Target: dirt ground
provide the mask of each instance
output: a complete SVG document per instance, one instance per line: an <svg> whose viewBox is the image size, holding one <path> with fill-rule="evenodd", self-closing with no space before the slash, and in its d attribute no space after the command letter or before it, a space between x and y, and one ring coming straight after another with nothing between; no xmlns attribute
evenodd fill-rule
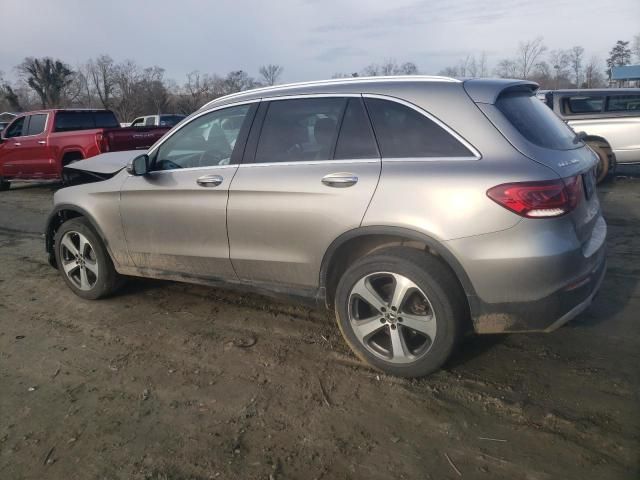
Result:
<svg viewBox="0 0 640 480"><path fill-rule="evenodd" d="M361 366L345 346L328 313L219 289L156 281L132 280L118 296L99 302L84 301L73 295L45 260L42 231L55 186L19 187L0 194L0 479L458 479L640 479L640 169L630 170L599 191L609 228L609 270L599 296L588 311L554 334L474 337L466 341L458 354L444 370L426 379L412 381L385 376Z"/></svg>

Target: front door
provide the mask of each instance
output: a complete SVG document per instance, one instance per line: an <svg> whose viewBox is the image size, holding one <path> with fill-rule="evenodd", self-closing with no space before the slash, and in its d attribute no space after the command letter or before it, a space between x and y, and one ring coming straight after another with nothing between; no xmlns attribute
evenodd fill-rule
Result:
<svg viewBox="0 0 640 480"><path fill-rule="evenodd" d="M15 177L19 175L20 171L19 167L21 159L23 155L23 136L26 132L25 125L25 121L27 117L23 116L16 119L9 125L3 133L4 139L0 146L0 157L2 161L0 175L9 178Z"/></svg>
<svg viewBox="0 0 640 480"><path fill-rule="evenodd" d="M180 128L150 154L152 171L144 176L131 176L126 179L121 192L121 216L129 254L137 267L166 274L179 274L192 277L235 278L230 261L226 222L226 212L229 186L237 169L256 104L224 108L198 116Z"/></svg>
<svg viewBox="0 0 640 480"><path fill-rule="evenodd" d="M33 178L48 178L57 176L56 165L47 143L46 130L48 115L43 113L41 114L33 114L25 117L24 131L21 140L21 153L15 164L20 174Z"/></svg>
<svg viewBox="0 0 640 480"><path fill-rule="evenodd" d="M240 280L312 288L318 286L321 260L329 245L341 234L360 225L379 179L381 162L373 134L360 96L272 100L262 105L247 145L245 156L231 185L228 212L228 224L231 260Z"/></svg>

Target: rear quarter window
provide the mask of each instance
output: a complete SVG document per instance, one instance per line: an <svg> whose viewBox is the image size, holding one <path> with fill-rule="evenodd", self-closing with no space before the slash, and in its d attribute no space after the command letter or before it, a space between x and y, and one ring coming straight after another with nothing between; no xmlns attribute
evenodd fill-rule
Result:
<svg viewBox="0 0 640 480"><path fill-rule="evenodd" d="M640 116L640 94L636 95L624 95L612 96L608 97L607 105L606 110L614 112L625 111L636 111Z"/></svg>
<svg viewBox="0 0 640 480"><path fill-rule="evenodd" d="M374 130L383 158L429 158L474 157L473 153L457 139L434 121L414 109L399 103L387 100L372 98L366 98L365 103L372 120Z"/></svg>
<svg viewBox="0 0 640 480"><path fill-rule="evenodd" d="M558 150L568 150L580 147L583 143L574 141L576 137L574 132L542 102L537 99L533 93L525 92L508 92L500 95L495 105L498 109L525 139L536 145L546 148Z"/></svg>

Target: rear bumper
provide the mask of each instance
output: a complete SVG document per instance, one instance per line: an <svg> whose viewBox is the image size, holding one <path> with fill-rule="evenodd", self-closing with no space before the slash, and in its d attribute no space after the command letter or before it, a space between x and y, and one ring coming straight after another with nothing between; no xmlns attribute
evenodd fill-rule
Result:
<svg viewBox="0 0 640 480"><path fill-rule="evenodd" d="M571 320L588 308L599 289L606 273L606 261L603 257L601 263L586 277L577 282L577 286L571 285L548 296L538 300L529 302L507 302L499 304L489 304L479 301L476 305L476 315L474 315L474 328L477 333L543 332L552 332Z"/></svg>
<svg viewBox="0 0 640 480"><path fill-rule="evenodd" d="M599 288L606 271L606 224L598 213L590 240L582 245L577 239L572 225L568 219L524 222L511 229L480 237L474 237L452 241L449 245L467 273L476 293L468 297L474 329L478 333L539 332L553 331L576 316L588 307Z"/></svg>

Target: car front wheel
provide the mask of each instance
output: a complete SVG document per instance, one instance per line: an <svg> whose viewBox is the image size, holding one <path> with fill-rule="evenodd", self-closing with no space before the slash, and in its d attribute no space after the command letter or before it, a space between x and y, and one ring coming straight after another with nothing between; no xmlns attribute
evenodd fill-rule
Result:
<svg viewBox="0 0 640 480"><path fill-rule="evenodd" d="M119 278L103 242L86 219L79 217L67 221L61 225L55 236L55 252L57 265L64 280L74 293L85 299L98 299L108 296L116 290L119 283Z"/></svg>
<svg viewBox="0 0 640 480"><path fill-rule="evenodd" d="M341 279L337 288L335 305L338 325L345 339L355 353L368 364L386 373L407 377L418 377L426 375L440 368L453 352L462 334L462 329L467 310L461 289L452 272L438 259L420 251L406 248L394 247L362 258L349 267Z"/></svg>

